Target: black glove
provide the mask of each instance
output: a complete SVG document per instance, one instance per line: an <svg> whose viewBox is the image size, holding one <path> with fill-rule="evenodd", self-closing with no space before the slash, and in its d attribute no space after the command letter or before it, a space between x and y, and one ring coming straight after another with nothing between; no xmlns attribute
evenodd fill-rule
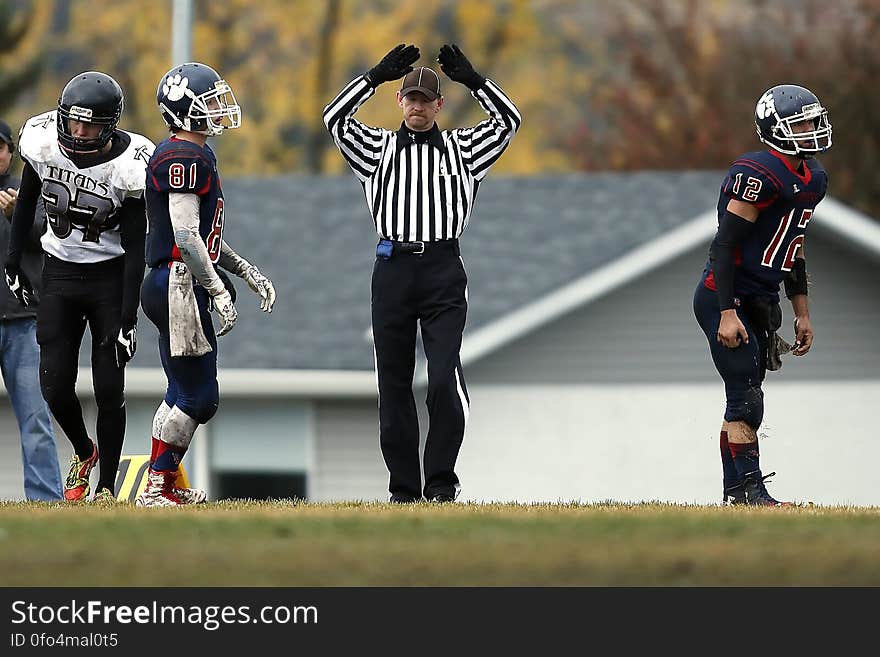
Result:
<svg viewBox="0 0 880 657"><path fill-rule="evenodd" d="M36 301L36 296L32 285L27 276L18 264L7 263L5 267L5 275L6 283L11 292L20 303L27 307L33 305Z"/></svg>
<svg viewBox="0 0 880 657"><path fill-rule="evenodd" d="M446 45L441 46L437 61L440 63L441 70L452 80L463 84L469 88L475 90L482 86L486 79L475 71L469 60L464 55L456 44Z"/></svg>
<svg viewBox="0 0 880 657"><path fill-rule="evenodd" d="M118 331L107 336L99 343L99 347L108 347L112 345L115 351L116 364L118 368L124 367L133 357L136 351L137 343L137 333L136 324L123 324Z"/></svg>
<svg viewBox="0 0 880 657"><path fill-rule="evenodd" d="M383 83L401 78L413 70L413 65L420 57L419 49L413 45L400 44L393 49L375 66L368 71L367 75L374 89Z"/></svg>
<svg viewBox="0 0 880 657"><path fill-rule="evenodd" d="M135 324L129 327L122 326L116 338L117 366L122 367L126 363L132 359L136 351L137 343L137 329Z"/></svg>
<svg viewBox="0 0 880 657"><path fill-rule="evenodd" d="M219 267L215 267L215 269L224 286L229 293L231 297L232 302L235 303L237 296L236 290L231 279L225 271Z"/></svg>

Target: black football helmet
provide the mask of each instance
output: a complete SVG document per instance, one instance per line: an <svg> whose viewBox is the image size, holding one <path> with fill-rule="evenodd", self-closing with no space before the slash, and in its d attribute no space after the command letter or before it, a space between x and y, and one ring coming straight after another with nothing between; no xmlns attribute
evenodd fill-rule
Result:
<svg viewBox="0 0 880 657"><path fill-rule="evenodd" d="M785 84L775 86L766 91L757 102L755 113L756 130L760 140L781 153L792 155L806 159L826 150L831 146L832 127L829 120L827 109L822 106L815 94L801 86ZM812 121L813 129L806 132L793 132L792 125L808 120Z"/></svg>
<svg viewBox="0 0 880 657"><path fill-rule="evenodd" d="M69 153L86 153L98 151L106 145L117 126L124 108L124 96L120 85L110 76L100 72L88 71L79 74L70 80L63 89L58 101L57 118L57 132L60 146ZM69 118L80 122L102 125L102 130L95 139L81 139L73 137L69 124Z"/></svg>
<svg viewBox="0 0 880 657"><path fill-rule="evenodd" d="M213 68L204 64L193 62L175 66L166 73L159 82L157 90L157 104L164 120L168 127L211 136L219 135L226 129L238 128L241 124L241 110L229 85Z"/></svg>

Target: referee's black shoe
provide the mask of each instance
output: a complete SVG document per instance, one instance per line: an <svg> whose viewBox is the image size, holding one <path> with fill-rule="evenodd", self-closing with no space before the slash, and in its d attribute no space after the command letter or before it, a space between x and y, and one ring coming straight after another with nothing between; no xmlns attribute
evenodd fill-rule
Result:
<svg viewBox="0 0 880 657"><path fill-rule="evenodd" d="M417 498L413 496L404 494L394 493L396 494L392 494L389 501L394 504L408 504L420 502L422 501L421 498Z"/></svg>
<svg viewBox="0 0 880 657"><path fill-rule="evenodd" d="M454 501L454 496L443 493L433 495L428 501L432 503L450 503Z"/></svg>

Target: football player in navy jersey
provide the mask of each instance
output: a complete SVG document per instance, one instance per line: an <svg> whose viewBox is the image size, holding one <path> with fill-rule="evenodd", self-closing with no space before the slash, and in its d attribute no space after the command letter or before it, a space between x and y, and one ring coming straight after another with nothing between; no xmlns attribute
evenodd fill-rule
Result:
<svg viewBox="0 0 880 657"><path fill-rule="evenodd" d="M274 285L260 271L230 248L223 238L224 202L216 158L206 139L240 126L241 112L230 87L213 68L200 63L188 63L173 67L159 81L156 103L172 136L157 146L148 165L146 199L149 227L146 254L148 269L141 292L143 310L159 331L159 352L168 383L166 393L154 416L148 485L136 501L137 506L173 506L205 502L205 491L176 486L177 469L199 424L207 423L218 409L217 338L232 329L237 317L231 284L226 285L218 266L240 276L259 297L262 311L271 312L275 299ZM210 316L211 307L217 312L221 325L216 334Z"/></svg>
<svg viewBox="0 0 880 657"><path fill-rule="evenodd" d="M52 413L75 450L64 487L64 498L69 501L86 500L90 491L89 476L95 465L100 465L95 498L111 502L125 433L124 366L135 354L137 309L143 272L146 223L144 200L145 168L154 146L150 139L117 128L124 104L123 91L111 76L90 70L73 77L63 89L56 108L26 120L18 142L24 165L17 204L13 216L5 278L10 290L26 306L33 296L33 286L20 266L23 243L33 224L37 201L42 196L49 226L40 240L44 251L43 290L37 317L37 338L41 349L40 370L41 389ZM75 390L79 351L87 323L92 337L92 374L97 412L96 443L89 437Z"/></svg>
<svg viewBox="0 0 880 657"><path fill-rule="evenodd" d="M694 313L708 340L713 362L724 381L727 401L721 429L720 445L723 473L723 499L724 503L783 507L791 503L777 501L768 493L764 481L774 474L763 475L759 466L758 433L764 413L762 384L767 370L779 370L781 354L789 350L798 357L808 353L813 343L813 331L809 316L806 262L804 244L806 230L818 203L826 196L828 174L814 157L830 148L832 130L827 111L814 94L804 87L786 84L772 87L761 96L754 111L758 137L769 149L744 154L734 162L722 184L718 206L719 227L710 248L709 258L694 295ZM794 345L787 345L777 334L782 318L779 295L781 283L793 308L795 337Z"/></svg>

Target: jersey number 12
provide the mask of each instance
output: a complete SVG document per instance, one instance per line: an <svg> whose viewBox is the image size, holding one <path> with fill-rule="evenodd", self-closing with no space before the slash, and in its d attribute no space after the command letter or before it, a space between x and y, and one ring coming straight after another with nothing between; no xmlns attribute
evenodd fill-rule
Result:
<svg viewBox="0 0 880 657"><path fill-rule="evenodd" d="M771 268L783 242L784 237L788 231L796 209L793 209L782 218L773 237L763 253L762 265ZM802 247L805 236L802 232L791 239L787 247L783 261L780 268L783 271L791 271L798 249ZM802 210L797 224L797 228L806 228L813 214L813 208Z"/></svg>

